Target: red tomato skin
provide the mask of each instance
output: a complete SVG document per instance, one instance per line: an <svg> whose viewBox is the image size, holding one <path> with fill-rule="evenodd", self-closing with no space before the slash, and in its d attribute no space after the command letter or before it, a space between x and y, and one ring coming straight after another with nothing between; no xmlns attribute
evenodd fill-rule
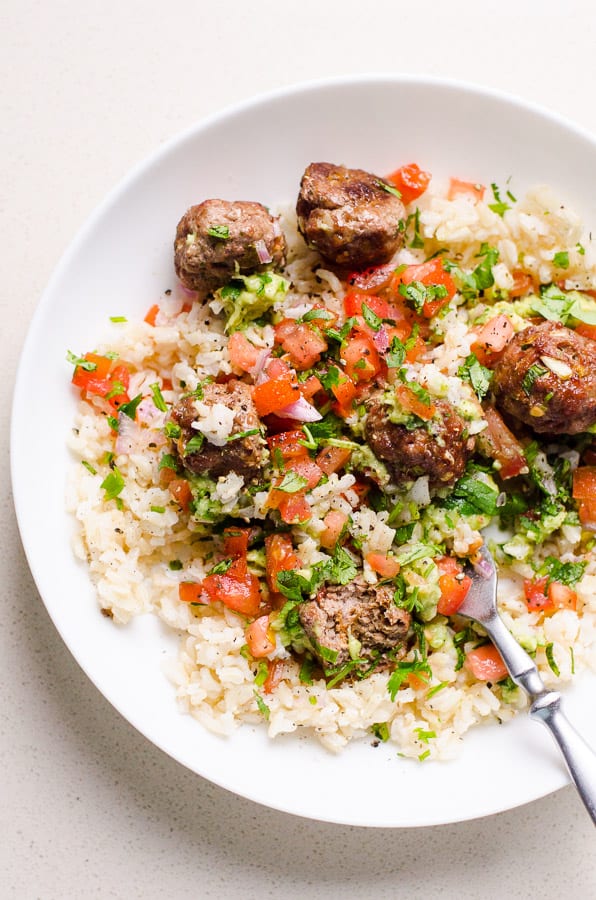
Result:
<svg viewBox="0 0 596 900"><path fill-rule="evenodd" d="M431 173L423 170L415 163L411 163L401 167L394 172L387 176L386 180L394 186L400 193L404 204L408 204L417 199L426 191L432 178Z"/></svg>
<svg viewBox="0 0 596 900"><path fill-rule="evenodd" d="M380 371L380 357L371 339L367 334L355 333L340 351L340 357L345 365L345 371L349 378L356 382L368 382Z"/></svg>
<svg viewBox="0 0 596 900"><path fill-rule="evenodd" d="M451 178L448 193L448 200L452 200L461 195L473 197L473 199L482 201L484 197L485 189L483 185L462 180L455 178Z"/></svg>
<svg viewBox="0 0 596 900"><path fill-rule="evenodd" d="M279 411L298 400L300 396L299 387L290 376L285 375L281 377L271 379L253 388L253 399L258 415L262 417Z"/></svg>
<svg viewBox="0 0 596 900"><path fill-rule="evenodd" d="M259 617L246 628L245 633L245 637L248 648L252 656L257 659L266 657L275 650L276 644L275 639L270 629L270 622L268 614Z"/></svg>
<svg viewBox="0 0 596 900"><path fill-rule="evenodd" d="M491 682L497 682L508 675L508 671L496 647L491 644L487 644L472 650L468 653L464 664L469 671L480 681Z"/></svg>
<svg viewBox="0 0 596 900"><path fill-rule="evenodd" d="M228 350L231 362L233 366L245 372L250 372L255 366L259 358L261 351L247 340L245 335L241 332L237 331L230 336L228 343Z"/></svg>
<svg viewBox="0 0 596 900"><path fill-rule="evenodd" d="M274 462L279 453L285 462L300 459L304 459L308 458L308 449L304 446L305 434L300 430L293 430L283 432L267 437L267 442Z"/></svg>
<svg viewBox="0 0 596 900"><path fill-rule="evenodd" d="M292 570L300 567L300 562L294 551L290 534L276 533L265 538L266 563L266 577L268 585L271 591L278 592L277 575L282 571Z"/></svg>

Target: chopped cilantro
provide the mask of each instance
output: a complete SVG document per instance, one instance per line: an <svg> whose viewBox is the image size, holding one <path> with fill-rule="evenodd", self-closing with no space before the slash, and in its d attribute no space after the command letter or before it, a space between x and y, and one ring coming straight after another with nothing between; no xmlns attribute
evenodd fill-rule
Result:
<svg viewBox="0 0 596 900"><path fill-rule="evenodd" d="M117 417L111 416L107 416L107 421L111 429L117 433L118 433L119 429L119 422Z"/></svg>
<svg viewBox="0 0 596 900"><path fill-rule="evenodd" d="M388 742L390 735L388 722L382 722L380 723L375 723L370 726L370 730L373 735L379 740L383 742Z"/></svg>
<svg viewBox="0 0 596 900"><path fill-rule="evenodd" d="M430 750L428 749L422 753L418 756L419 761L423 761L429 757L430 755Z"/></svg>
<svg viewBox="0 0 596 900"><path fill-rule="evenodd" d="M129 320L124 316L110 316L110 321L113 323L125 323Z"/></svg>
<svg viewBox="0 0 596 900"><path fill-rule="evenodd" d="M409 662L403 661L398 662L396 668L390 677L387 684L387 688L392 702L395 701L398 692L401 686L408 678L410 674L425 675L429 678L432 677L432 671L427 661L421 658L415 652L415 659Z"/></svg>
<svg viewBox="0 0 596 900"><path fill-rule="evenodd" d="M382 181L377 181L376 183L378 187L400 199L402 197L401 193L397 188Z"/></svg>
<svg viewBox="0 0 596 900"><path fill-rule="evenodd" d="M545 646L545 652L548 664L555 676L560 677L560 671L558 666L554 658L553 643L551 642Z"/></svg>
<svg viewBox="0 0 596 900"><path fill-rule="evenodd" d="M229 231L229 227L226 225L215 225L207 228L207 234L212 237L218 240L228 240L230 235Z"/></svg>
<svg viewBox="0 0 596 900"><path fill-rule="evenodd" d="M164 514L165 512L165 507L161 506L152 505L151 507L150 505L150 511L155 512L153 513Z"/></svg>
<svg viewBox="0 0 596 900"><path fill-rule="evenodd" d="M81 463L92 475L96 475L97 474L97 470L87 461L82 459Z"/></svg>
<svg viewBox="0 0 596 900"><path fill-rule="evenodd" d="M133 420L135 419L137 407L138 407L142 400L142 394L138 394L135 398L124 404L119 407L119 412L125 415Z"/></svg>
<svg viewBox="0 0 596 900"><path fill-rule="evenodd" d="M165 468L170 468L177 472L178 466L178 461L176 457L171 454L164 454L161 459L158 465L158 470Z"/></svg>
<svg viewBox="0 0 596 900"><path fill-rule="evenodd" d="M303 660L299 672L299 681L304 684L312 685L313 681L313 672L315 661L313 657L306 655Z"/></svg>
<svg viewBox="0 0 596 900"><path fill-rule="evenodd" d="M484 257L483 261L475 268L472 274L478 290L482 291L494 286L494 277L492 272L492 268L498 260L499 256L499 251L483 242L476 257Z"/></svg>
<svg viewBox="0 0 596 900"><path fill-rule="evenodd" d="M493 374L491 370L481 364L473 352L466 359L463 365L459 367L458 374L462 380L470 382L477 396L481 400L485 397L488 392Z"/></svg>
<svg viewBox="0 0 596 900"><path fill-rule="evenodd" d="M491 186L495 203L489 204L488 205L491 210L501 217L503 217L504 213L511 208L509 205L501 200L499 188L494 182Z"/></svg>
<svg viewBox="0 0 596 900"><path fill-rule="evenodd" d="M117 467L114 467L113 469L106 477L100 485L101 489L104 490L104 500L108 501L117 498L125 486L125 482L121 473Z"/></svg>
<svg viewBox="0 0 596 900"><path fill-rule="evenodd" d="M580 243L578 242L576 245L576 249L579 255L585 255L585 250L584 246Z"/></svg>
<svg viewBox="0 0 596 900"><path fill-rule="evenodd" d="M254 428L248 430L232 434L227 437L227 443L231 442L255 435L259 434L260 432L259 428Z"/></svg>
<svg viewBox="0 0 596 900"><path fill-rule="evenodd" d="M66 360L77 367L81 368L85 371L92 372L97 369L97 364L87 360L83 357L77 356L70 351L67 351Z"/></svg>
<svg viewBox="0 0 596 900"><path fill-rule="evenodd" d="M418 740L423 743L428 744L429 740L433 739L437 737L436 732L431 730L425 730L420 727L414 728L414 730L418 737Z"/></svg>
<svg viewBox="0 0 596 900"><path fill-rule="evenodd" d="M333 387L338 385L345 380L339 369L335 366L330 366L326 373L322 373L319 375L319 379L326 391L331 391Z"/></svg>
<svg viewBox="0 0 596 900"><path fill-rule="evenodd" d="M169 421L164 424L164 432L166 436L171 439L176 439L180 437L182 432L181 427L173 422Z"/></svg>
<svg viewBox="0 0 596 900"><path fill-rule="evenodd" d="M367 325L376 332L381 328L383 319L375 314L373 310L364 302L362 304L362 314Z"/></svg>
<svg viewBox="0 0 596 900"><path fill-rule="evenodd" d="M159 411L166 412L167 410L167 406L163 397L160 387L158 383L154 383L150 385L150 389L152 394L153 402L155 406Z"/></svg>
<svg viewBox="0 0 596 900"><path fill-rule="evenodd" d="M268 676L269 672L269 667L267 661L263 659L259 659L257 666L257 670L254 681L257 686L260 687L264 684Z"/></svg>
<svg viewBox="0 0 596 900"><path fill-rule="evenodd" d="M567 269L569 266L569 255L567 251L562 251L554 254L553 258L553 262L554 266L560 269Z"/></svg>
<svg viewBox="0 0 596 900"><path fill-rule="evenodd" d="M233 559L229 558L221 561L215 565L209 570L209 574L225 574L231 567L233 563Z"/></svg>
<svg viewBox="0 0 596 900"><path fill-rule="evenodd" d="M186 456L200 451L204 443L205 439L204 435L200 432L192 436L184 447L184 456Z"/></svg>
<svg viewBox="0 0 596 900"><path fill-rule="evenodd" d="M287 493L295 493L305 488L308 482L308 480L294 471L290 470L284 476L280 484L275 486L275 489Z"/></svg>
<svg viewBox="0 0 596 900"><path fill-rule="evenodd" d="M333 314L327 310L315 308L310 310L298 319L298 323L306 323L315 320L327 321L333 319Z"/></svg>
<svg viewBox="0 0 596 900"><path fill-rule="evenodd" d="M183 562L179 559L176 559L169 561L168 566L171 571L180 571L183 567Z"/></svg>
<svg viewBox="0 0 596 900"><path fill-rule="evenodd" d="M424 242L420 234L420 211L418 207L417 207L413 215L414 225L414 232L413 237L409 245L413 249L424 249Z"/></svg>
<svg viewBox="0 0 596 900"><path fill-rule="evenodd" d="M455 500L463 501L461 508L462 514L481 513L492 516L498 512L497 501L499 494L498 489L488 484L471 474L465 474L456 484L453 489L452 496Z"/></svg>
<svg viewBox="0 0 596 900"><path fill-rule="evenodd" d="M572 587L576 585L582 578L587 564L585 561L564 563L552 556L548 556L538 571L539 576L548 575L548 583L555 581L567 586Z"/></svg>
<svg viewBox="0 0 596 900"><path fill-rule="evenodd" d="M270 714L270 709L256 690L254 694L257 705L259 710L266 720L269 720Z"/></svg>
<svg viewBox="0 0 596 900"><path fill-rule="evenodd" d="M407 284L399 284L399 292L413 307L417 312L421 312L425 304L436 299L442 299L446 297L448 293L445 285L437 284L426 285L419 281L415 280Z"/></svg>
<svg viewBox="0 0 596 900"><path fill-rule="evenodd" d="M572 646L569 647L569 648L571 663L571 674L575 676L575 662L574 651Z"/></svg>
<svg viewBox="0 0 596 900"><path fill-rule="evenodd" d="M450 682L444 681L438 684L433 686L426 694L426 699L430 699L436 694L447 686Z"/></svg>
<svg viewBox="0 0 596 900"><path fill-rule="evenodd" d="M389 368L400 368L404 361L406 353L406 348L400 339L395 335L392 340L389 348L385 356L386 363Z"/></svg>
<svg viewBox="0 0 596 900"><path fill-rule="evenodd" d="M524 392L528 397L531 395L534 384L538 378L548 374L548 370L543 366L537 363L533 363L528 369L522 380L521 385Z"/></svg>

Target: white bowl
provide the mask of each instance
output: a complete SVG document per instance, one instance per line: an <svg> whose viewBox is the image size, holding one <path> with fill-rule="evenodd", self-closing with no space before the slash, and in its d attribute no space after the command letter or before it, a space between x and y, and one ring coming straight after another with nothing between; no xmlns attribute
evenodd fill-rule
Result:
<svg viewBox="0 0 596 900"><path fill-rule="evenodd" d="M439 176L503 184L511 177L514 194L536 183L549 183L589 222L596 223L596 195L586 190L596 168L595 139L555 116L512 98L464 85L428 79L384 76L330 81L283 90L223 112L180 135L134 170L96 211L66 253L39 304L24 347L15 390L12 430L12 467L15 502L25 550L40 593L67 646L102 693L146 737L184 765L225 788L266 805L316 819L366 826L414 826L452 822L505 810L551 792L569 780L549 735L522 715L509 725L478 727L465 737L460 758L449 763L419 763L400 759L384 744L373 750L369 741L351 744L339 757L329 754L312 739L296 736L269 741L263 729L245 727L228 739L217 738L177 711L173 690L160 669L165 654L175 652L177 641L153 617L144 617L121 629L102 617L85 567L75 561L69 544L74 526L64 510L65 476L71 462L64 441L75 413L65 349L86 350L109 336L109 315L141 316L173 281L172 242L176 223L187 206L209 197L258 200L270 205L295 198L301 173L310 161L330 160L384 174L412 160ZM586 676L566 694L566 707L591 743L596 743L596 717L592 714L594 680Z"/></svg>

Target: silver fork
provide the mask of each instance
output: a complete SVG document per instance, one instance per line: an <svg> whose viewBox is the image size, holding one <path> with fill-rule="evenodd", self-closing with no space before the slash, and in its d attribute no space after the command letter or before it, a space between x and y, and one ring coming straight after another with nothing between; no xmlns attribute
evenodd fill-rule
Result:
<svg viewBox="0 0 596 900"><path fill-rule="evenodd" d="M495 563L487 547L484 544L480 552L483 562L475 570L468 566L466 573L472 578L472 584L458 614L477 622L484 628L501 655L514 682L527 692L532 702L529 712L531 718L539 720L550 730L563 755L571 777L592 820L596 825L596 755L570 723L561 709L561 694L546 688L534 662L518 643L506 627L497 610L497 575Z"/></svg>

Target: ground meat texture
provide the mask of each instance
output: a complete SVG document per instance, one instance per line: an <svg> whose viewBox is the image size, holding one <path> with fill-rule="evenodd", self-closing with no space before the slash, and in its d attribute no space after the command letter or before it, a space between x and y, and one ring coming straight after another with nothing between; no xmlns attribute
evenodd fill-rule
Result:
<svg viewBox="0 0 596 900"><path fill-rule="evenodd" d="M189 440L201 433L191 425L199 418L194 397L185 397L172 408L171 420L180 426L182 433L175 443L182 465L192 473L217 478L233 472L244 477L246 482L260 476L266 459L265 443L260 433L230 441L220 448L206 439L199 451L187 453L186 448ZM219 403L235 410L232 435L259 428L260 422L252 400L250 387L242 382L231 381L226 384L207 384L203 386L202 402L208 405Z"/></svg>
<svg viewBox="0 0 596 900"><path fill-rule="evenodd" d="M384 182L376 176L360 169L352 169L327 163L311 163L302 177L296 209L299 229L308 245L318 250L325 259L339 267L358 270L387 262L403 243L404 206L400 199L383 187Z"/></svg>
<svg viewBox="0 0 596 900"><path fill-rule="evenodd" d="M394 590L386 585L369 585L362 579L358 578L344 586L328 585L321 589L314 600L306 602L299 607L299 618L304 629L325 667L343 665L351 660L350 645L354 640L361 644L357 656L370 661L380 654L397 649L396 657L404 655L411 616L407 611L396 606L393 599ZM321 647L338 654L332 662L324 657L317 649Z"/></svg>
<svg viewBox="0 0 596 900"><path fill-rule="evenodd" d="M368 444L378 459L385 463L395 484L408 482L425 475L429 475L429 486L435 488L451 486L463 475L467 461L474 451L475 439L467 434L467 426L448 401L434 400L435 414L429 422L409 430L405 425L390 422L388 416L389 409L383 402L381 392L371 396L367 402L367 417L365 433Z"/></svg>
<svg viewBox="0 0 596 900"><path fill-rule="evenodd" d="M181 219L177 227L174 249L176 274L187 288L198 292L202 298L229 282L235 273L248 274L262 271L271 266L282 267L285 262L286 243L279 224L260 203L239 201L233 202L216 199L211 199L190 208Z"/></svg>
<svg viewBox="0 0 596 900"><path fill-rule="evenodd" d="M585 431L596 422L596 343L555 322L547 321L537 325L532 325L515 335L510 341L495 368L492 386L497 406L504 412L529 425L535 432L549 434L575 434Z"/></svg>

